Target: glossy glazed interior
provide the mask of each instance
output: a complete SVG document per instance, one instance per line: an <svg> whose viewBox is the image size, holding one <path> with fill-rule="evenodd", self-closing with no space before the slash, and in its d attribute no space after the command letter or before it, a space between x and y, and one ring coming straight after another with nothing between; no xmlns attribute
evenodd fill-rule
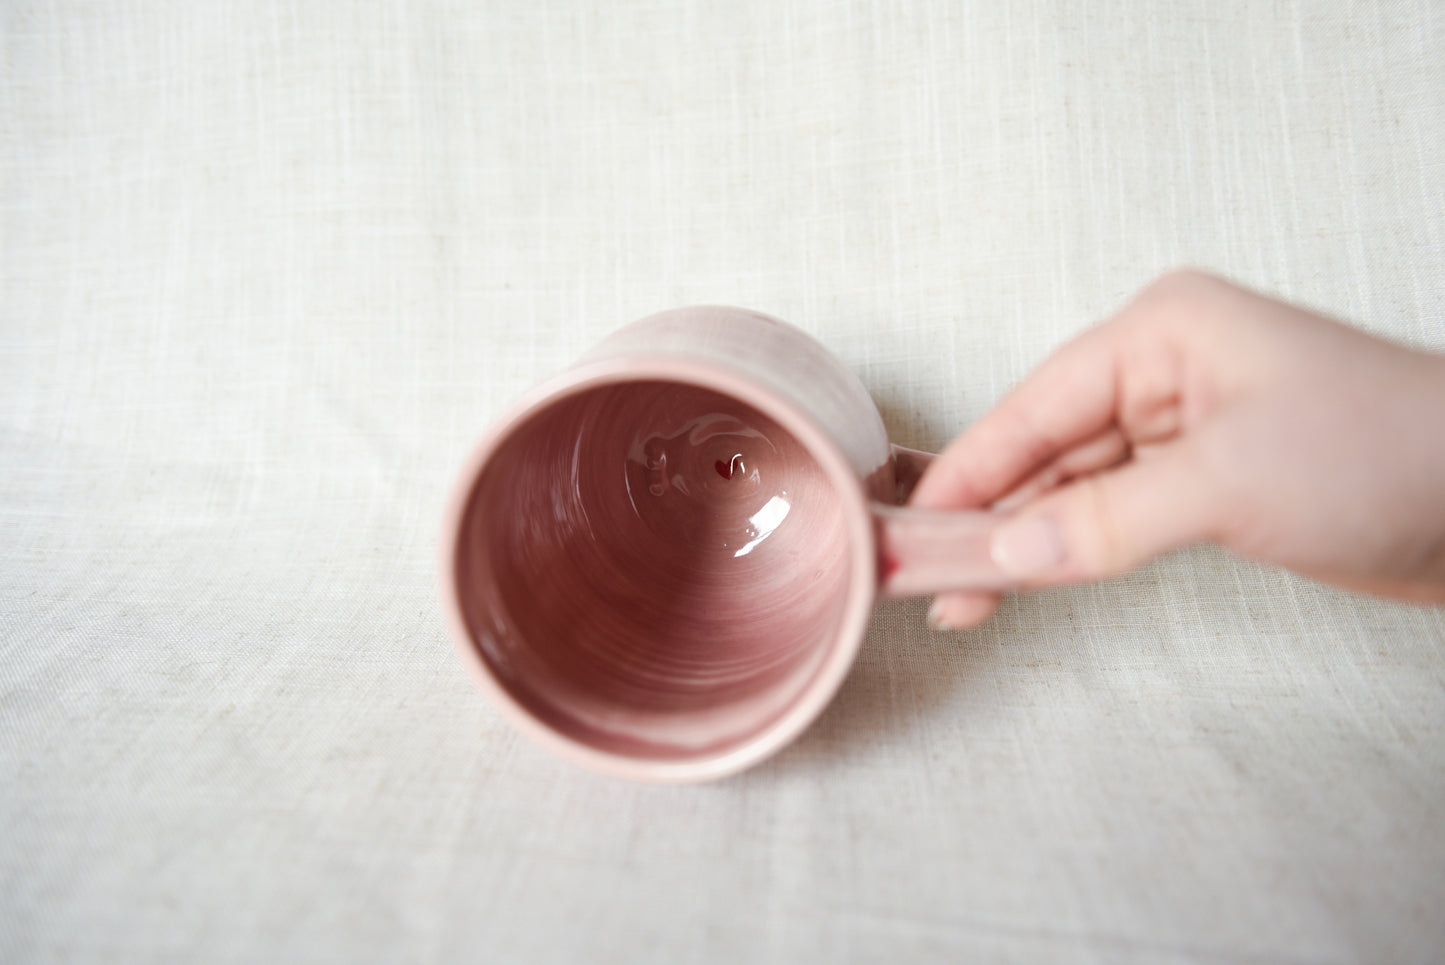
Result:
<svg viewBox="0 0 1445 965"><path fill-rule="evenodd" d="M499 440L483 465L462 511L455 550L456 600L469 637L488 675L527 713L564 738L607 754L661 761L684 761L728 752L755 739L797 702L839 640L853 564L843 506L834 482L793 434L745 402L693 384L650 380L598 385L552 401L527 415Z"/></svg>

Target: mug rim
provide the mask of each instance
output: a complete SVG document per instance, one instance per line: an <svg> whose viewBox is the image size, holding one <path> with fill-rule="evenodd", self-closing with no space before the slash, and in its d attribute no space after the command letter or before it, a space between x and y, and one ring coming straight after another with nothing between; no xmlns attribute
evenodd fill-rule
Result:
<svg viewBox="0 0 1445 965"><path fill-rule="evenodd" d="M660 353L611 357L579 364L544 381L522 395L495 420L463 461L446 505L439 544L439 572L446 622L451 640L475 684L515 727L553 754L594 771L616 777L660 783L687 783L716 779L740 772L770 757L797 738L819 716L841 686L861 646L876 594L875 535L863 482L836 441L798 403L728 363L694 355ZM824 470L841 500L851 558L844 610L829 653L792 705L757 734L724 751L681 760L651 760L603 751L566 736L530 713L493 675L465 624L457 584L457 558L463 518L486 463L524 422L567 398L604 386L636 381L660 381L691 385L725 394L757 408L790 432Z"/></svg>

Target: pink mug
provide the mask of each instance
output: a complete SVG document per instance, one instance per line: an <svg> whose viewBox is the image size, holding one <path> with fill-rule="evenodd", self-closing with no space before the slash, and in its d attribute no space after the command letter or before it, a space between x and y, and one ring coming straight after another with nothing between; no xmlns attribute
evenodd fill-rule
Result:
<svg viewBox="0 0 1445 965"><path fill-rule="evenodd" d="M986 512L932 513L898 507L931 456L889 445L880 415L862 383L816 340L782 321L738 308L698 307L663 312L616 331L571 368L528 393L494 425L468 460L449 506L441 543L443 596L451 635L479 685L521 730L564 757L602 772L634 779L677 782L716 779L758 763L800 734L835 694L858 651L875 597L921 595L945 589L1009 587L987 554L994 517Z"/></svg>

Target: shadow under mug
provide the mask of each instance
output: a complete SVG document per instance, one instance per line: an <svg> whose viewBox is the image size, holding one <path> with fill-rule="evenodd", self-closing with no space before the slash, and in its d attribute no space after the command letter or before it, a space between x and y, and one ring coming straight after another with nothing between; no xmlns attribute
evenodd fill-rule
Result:
<svg viewBox="0 0 1445 965"><path fill-rule="evenodd" d="M857 654L876 596L919 596L945 589L1009 587L988 556L988 536L996 518L986 512L926 512L899 507L931 456L890 445L879 413L860 380L814 338L780 320L738 308L696 307L663 312L618 330L567 371L528 393L493 425L467 462L447 511L441 543L442 588L450 633L479 686L520 729L557 754L595 770L632 779L678 782L719 778L758 763L799 735L833 697Z"/></svg>

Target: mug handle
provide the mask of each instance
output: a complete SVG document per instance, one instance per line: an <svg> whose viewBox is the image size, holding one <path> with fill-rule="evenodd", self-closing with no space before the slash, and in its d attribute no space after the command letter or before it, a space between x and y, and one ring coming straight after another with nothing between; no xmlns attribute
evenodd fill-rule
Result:
<svg viewBox="0 0 1445 965"><path fill-rule="evenodd" d="M980 590L1003 591L1018 588L1018 582L1002 573L991 558L989 544L991 534L1002 518L998 513L982 510L937 511L908 508L902 505L935 455L895 445L891 446L897 482L896 506L874 501L872 506L877 550L879 594L884 597L908 597L928 595L947 590Z"/></svg>

